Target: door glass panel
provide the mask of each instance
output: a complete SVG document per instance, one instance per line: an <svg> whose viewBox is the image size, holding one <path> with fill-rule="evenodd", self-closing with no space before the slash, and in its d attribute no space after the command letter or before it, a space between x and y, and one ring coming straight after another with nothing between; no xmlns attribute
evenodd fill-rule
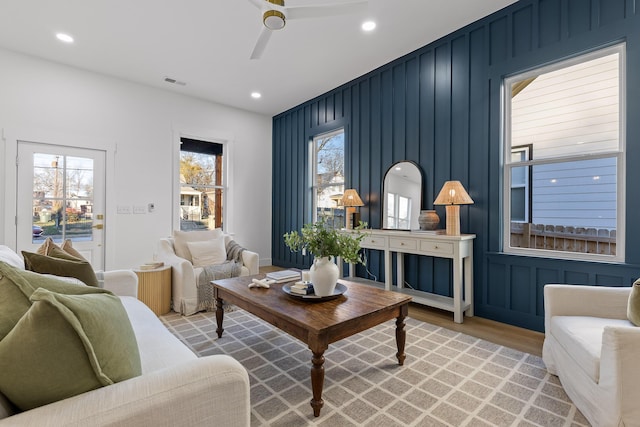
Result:
<svg viewBox="0 0 640 427"><path fill-rule="evenodd" d="M50 236L55 242L61 242L68 238L74 241L93 241L93 203L94 197L93 190L94 164L93 159L61 155L41 153L33 153L33 204L32 243L38 243Z"/></svg>

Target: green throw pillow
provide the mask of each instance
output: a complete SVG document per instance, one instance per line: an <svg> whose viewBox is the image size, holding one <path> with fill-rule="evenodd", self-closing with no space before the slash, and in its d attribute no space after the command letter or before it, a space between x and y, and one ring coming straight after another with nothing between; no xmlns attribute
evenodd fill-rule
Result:
<svg viewBox="0 0 640 427"><path fill-rule="evenodd" d="M627 311L627 316L630 321L636 326L640 326L640 278L633 283L631 291L629 297Z"/></svg>
<svg viewBox="0 0 640 427"><path fill-rule="evenodd" d="M103 289L68 283L51 276L46 276L21 269L0 261L0 341L9 333L24 314L28 311L31 306L30 297L36 289L41 288L64 294L111 293Z"/></svg>
<svg viewBox="0 0 640 427"><path fill-rule="evenodd" d="M119 298L111 294L99 293L80 295L63 295L39 288L31 296L32 306L11 331L0 343L0 390L15 406L24 411L134 377L141 375L141 363L136 339L127 314Z"/></svg>
<svg viewBox="0 0 640 427"><path fill-rule="evenodd" d="M87 285L97 287L99 286L98 280L91 266L87 261L76 258L56 247L49 252L49 256L23 251L22 254L25 261L25 269L39 273L50 274L65 277L73 277L78 279Z"/></svg>

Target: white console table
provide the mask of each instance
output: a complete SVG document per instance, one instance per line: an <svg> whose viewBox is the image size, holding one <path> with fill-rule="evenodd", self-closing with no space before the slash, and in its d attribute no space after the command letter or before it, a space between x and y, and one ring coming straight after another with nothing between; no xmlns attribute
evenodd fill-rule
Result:
<svg viewBox="0 0 640 427"><path fill-rule="evenodd" d="M463 323L463 312L469 317L473 317L473 241L476 236L472 234L467 234L456 236L451 236L444 234L444 230L430 231L405 231L370 229L362 231L367 234L361 243L361 247L384 251L385 281L385 289L398 291L411 295L414 302L454 312L454 322ZM453 298L411 289L404 287L404 254L413 254L452 259L453 287ZM393 290L392 269L392 252L397 253L397 288ZM355 274L355 266L350 263L349 272L349 277L353 278ZM338 265L340 269L340 277L342 277L342 262L338 259Z"/></svg>

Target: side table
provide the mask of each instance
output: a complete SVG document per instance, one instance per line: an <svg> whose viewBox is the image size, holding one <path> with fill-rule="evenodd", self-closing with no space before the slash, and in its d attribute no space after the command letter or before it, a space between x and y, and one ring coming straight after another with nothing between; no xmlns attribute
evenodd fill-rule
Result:
<svg viewBox="0 0 640 427"><path fill-rule="evenodd" d="M148 270L132 269L138 277L138 299L144 303L158 316L169 312L171 303L172 277L171 266L163 266L152 270Z"/></svg>

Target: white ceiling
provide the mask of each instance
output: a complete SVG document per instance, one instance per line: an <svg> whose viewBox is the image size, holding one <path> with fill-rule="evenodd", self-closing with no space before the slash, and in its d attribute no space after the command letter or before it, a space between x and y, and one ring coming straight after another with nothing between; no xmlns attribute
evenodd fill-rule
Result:
<svg viewBox="0 0 640 427"><path fill-rule="evenodd" d="M0 0L0 46L53 61L267 115L275 115L347 82L510 4L516 0L369 0L367 16L355 15L288 21L284 29L274 33L261 59L248 59L261 29L261 12L247 0ZM349 0L287 0L287 6L341 3ZM371 33L364 33L359 26L366 18L377 20L377 28ZM55 37L56 32L66 32L76 39L71 45L61 43ZM186 82L186 87L164 82L165 76ZM251 91L259 91L264 96L257 100L250 98Z"/></svg>

